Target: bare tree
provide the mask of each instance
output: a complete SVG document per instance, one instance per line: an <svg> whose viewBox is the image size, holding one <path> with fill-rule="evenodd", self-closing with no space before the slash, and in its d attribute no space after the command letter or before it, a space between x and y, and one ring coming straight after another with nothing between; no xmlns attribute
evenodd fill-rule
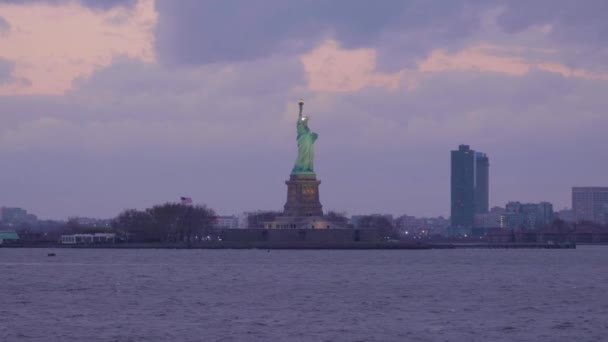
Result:
<svg viewBox="0 0 608 342"><path fill-rule="evenodd" d="M323 216L329 221L340 225L341 225L345 227L348 226L349 219L347 218L346 213L341 212L329 211Z"/></svg>
<svg viewBox="0 0 608 342"><path fill-rule="evenodd" d="M127 241L146 242L158 242L162 241L160 232L155 227L152 216L147 211L140 211L133 209L128 209L119 214L112 222L112 226L119 234L126 235Z"/></svg>
<svg viewBox="0 0 608 342"><path fill-rule="evenodd" d="M393 222L386 217L381 215L368 215L362 217L359 222L359 226L365 228L371 229L375 229L379 231L383 238L398 239L399 237L398 231L394 227Z"/></svg>

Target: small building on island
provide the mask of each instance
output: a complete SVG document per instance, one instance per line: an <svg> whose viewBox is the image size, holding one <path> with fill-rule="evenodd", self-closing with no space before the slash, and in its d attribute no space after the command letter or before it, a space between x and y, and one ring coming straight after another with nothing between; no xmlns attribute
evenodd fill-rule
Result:
<svg viewBox="0 0 608 342"><path fill-rule="evenodd" d="M93 234L82 234L62 235L60 240L61 244L106 244L115 242L116 234L112 233L95 233Z"/></svg>
<svg viewBox="0 0 608 342"><path fill-rule="evenodd" d="M15 243L19 241L20 241L19 235L14 231L0 231L0 245L6 245Z"/></svg>

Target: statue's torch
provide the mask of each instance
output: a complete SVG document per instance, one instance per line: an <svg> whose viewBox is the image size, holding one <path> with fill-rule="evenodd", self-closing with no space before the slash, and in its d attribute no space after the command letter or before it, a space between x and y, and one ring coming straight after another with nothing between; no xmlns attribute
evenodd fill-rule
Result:
<svg viewBox="0 0 608 342"><path fill-rule="evenodd" d="M300 99L298 103L299 105L299 118L302 118L303 109L304 101L303 99Z"/></svg>

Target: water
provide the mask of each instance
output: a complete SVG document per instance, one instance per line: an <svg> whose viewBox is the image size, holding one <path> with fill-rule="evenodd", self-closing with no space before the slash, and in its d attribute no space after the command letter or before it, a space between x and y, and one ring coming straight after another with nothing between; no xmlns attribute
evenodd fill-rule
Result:
<svg viewBox="0 0 608 342"><path fill-rule="evenodd" d="M608 341L608 245L566 250L416 250L367 251L161 250L0 249L0 341L288 341ZM53 251L57 256L47 257Z"/></svg>

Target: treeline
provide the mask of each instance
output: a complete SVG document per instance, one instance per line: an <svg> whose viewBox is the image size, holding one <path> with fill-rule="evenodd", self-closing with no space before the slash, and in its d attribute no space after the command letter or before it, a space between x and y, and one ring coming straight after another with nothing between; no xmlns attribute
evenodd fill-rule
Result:
<svg viewBox="0 0 608 342"><path fill-rule="evenodd" d="M395 226L394 227L393 221L382 215L366 215L361 217L359 221L359 227L364 228L371 229L375 229L379 231L383 238L388 239L400 239L401 237L399 232Z"/></svg>
<svg viewBox="0 0 608 342"><path fill-rule="evenodd" d="M214 222L217 214L212 210L203 205L192 206L175 203L166 203L143 210L129 209L119 214L112 222L112 228L119 235L121 239L130 242L191 242L215 239L216 233Z"/></svg>

